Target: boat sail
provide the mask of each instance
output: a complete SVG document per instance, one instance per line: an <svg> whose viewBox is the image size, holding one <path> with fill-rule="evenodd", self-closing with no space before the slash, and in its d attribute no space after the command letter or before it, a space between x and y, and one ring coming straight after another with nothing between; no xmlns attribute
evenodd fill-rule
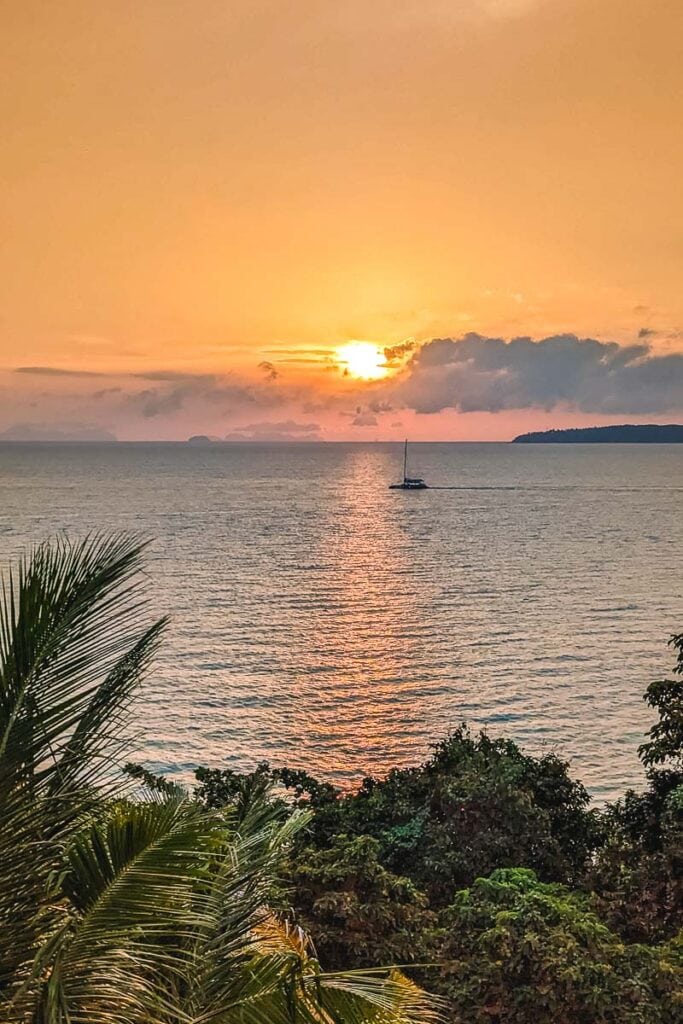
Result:
<svg viewBox="0 0 683 1024"><path fill-rule="evenodd" d="M427 489L428 487L423 478L409 477L407 474L407 462L408 442L406 438L404 445L403 476L402 482L389 485L390 489L411 490L418 490Z"/></svg>

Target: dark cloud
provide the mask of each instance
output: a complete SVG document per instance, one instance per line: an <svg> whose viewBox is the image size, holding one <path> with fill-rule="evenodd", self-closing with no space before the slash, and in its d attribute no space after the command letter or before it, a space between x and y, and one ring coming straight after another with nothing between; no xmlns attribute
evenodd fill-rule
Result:
<svg viewBox="0 0 683 1024"><path fill-rule="evenodd" d="M642 340L657 338L660 343L679 342L683 336L683 332L672 328L666 329L658 329L643 327L638 331L638 338Z"/></svg>
<svg viewBox="0 0 683 1024"><path fill-rule="evenodd" d="M31 441L36 442L53 441L72 442L77 441L100 442L116 442L117 438L114 434L107 430L94 425L77 423L56 424L36 423L19 423L11 426L0 433L0 441Z"/></svg>
<svg viewBox="0 0 683 1024"><path fill-rule="evenodd" d="M303 423L290 420L278 422L265 422L255 423L238 428L226 435L225 440L230 441L272 442L283 441L318 441L322 439L320 426L316 423Z"/></svg>
<svg viewBox="0 0 683 1024"><path fill-rule="evenodd" d="M416 349L416 342L411 340L393 346L385 347L383 351L386 366L393 368L401 365L408 355Z"/></svg>
<svg viewBox="0 0 683 1024"><path fill-rule="evenodd" d="M622 413L642 414L683 408L683 354L656 355L646 343L626 346L568 335L558 335L535 341L525 336L508 341L470 333L459 339L436 339L423 345L410 360L407 373L398 387L398 396L405 405L421 413L434 413L447 408L468 412L537 408L547 410L565 404L587 413L615 414Z"/></svg>
<svg viewBox="0 0 683 1024"><path fill-rule="evenodd" d="M273 363L269 361L263 361L258 364L258 368L263 371L266 379L272 381L276 380L279 375Z"/></svg>

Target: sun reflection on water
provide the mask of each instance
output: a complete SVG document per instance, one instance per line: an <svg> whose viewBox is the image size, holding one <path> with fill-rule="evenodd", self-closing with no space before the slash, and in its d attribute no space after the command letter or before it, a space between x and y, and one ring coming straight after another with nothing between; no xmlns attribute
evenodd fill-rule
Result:
<svg viewBox="0 0 683 1024"><path fill-rule="evenodd" d="M400 445L217 446L204 449L121 445L81 450L58 446L25 454L0 448L0 558L11 558L27 543L64 529L75 535L96 528L141 530L154 539L149 570L154 609L171 615L171 629L143 693L135 724L144 732L138 757L189 782L194 764L250 768L261 759L302 768L345 785L397 765L415 764L441 736L464 720L516 739L532 752L550 745L573 762L573 771L601 796L614 796L641 778L636 750L649 721L641 696L646 684L671 668L666 637L680 627L680 581L670 552L683 543L680 503L683 474L681 446L644 446L649 450L531 450L521 445L415 445L415 469L432 481L449 481L456 489L411 494L387 490L401 468Z"/></svg>

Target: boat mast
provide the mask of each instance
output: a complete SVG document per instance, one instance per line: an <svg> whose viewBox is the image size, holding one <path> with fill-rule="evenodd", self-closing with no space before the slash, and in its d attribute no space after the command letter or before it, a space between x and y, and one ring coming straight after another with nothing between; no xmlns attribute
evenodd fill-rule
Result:
<svg viewBox="0 0 683 1024"><path fill-rule="evenodd" d="M407 476L407 438L404 445L404 462L403 479L405 483Z"/></svg>

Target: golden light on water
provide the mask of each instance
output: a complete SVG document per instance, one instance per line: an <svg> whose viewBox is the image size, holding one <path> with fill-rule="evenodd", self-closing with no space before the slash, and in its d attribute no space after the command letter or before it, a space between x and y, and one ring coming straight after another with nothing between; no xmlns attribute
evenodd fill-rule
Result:
<svg viewBox="0 0 683 1024"><path fill-rule="evenodd" d="M373 343L364 341L352 341L337 348L335 354L338 362L351 376L361 379L371 380L383 377L387 374L388 370L383 350Z"/></svg>

